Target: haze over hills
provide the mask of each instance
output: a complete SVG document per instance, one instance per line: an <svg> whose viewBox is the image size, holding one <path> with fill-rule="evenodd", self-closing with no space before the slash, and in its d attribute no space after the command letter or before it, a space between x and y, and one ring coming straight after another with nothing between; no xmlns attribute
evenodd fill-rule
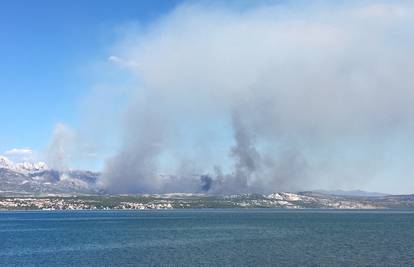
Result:
<svg viewBox="0 0 414 267"><path fill-rule="evenodd" d="M101 173L84 170L59 170L51 168L44 162L23 162L15 163L4 156L0 156L0 194L5 195L9 195L18 194L16 195L27 194L33 195L40 194L93 194L112 193L106 191L104 186L99 181ZM201 193L217 195L225 195L230 193L226 192L218 193L211 190L214 181L207 175L194 176L194 188L198 189L194 193ZM387 194L367 192L359 190L348 191L338 190L331 191L325 190L315 190L315 193L319 193L327 195L365 197L384 196ZM123 194L129 192L119 192ZM249 192L253 194L259 192Z"/></svg>
<svg viewBox="0 0 414 267"><path fill-rule="evenodd" d="M0 156L0 195L27 195L50 194L67 194L71 193L86 194L94 194L99 193L98 181L99 173L89 171L73 170L66 170L62 171L50 168L43 162L29 162L15 163L3 156Z"/></svg>
<svg viewBox="0 0 414 267"><path fill-rule="evenodd" d="M316 190L314 191L320 193L324 194L340 196L346 196L365 197L378 197L382 196L391 195L389 194L377 192L370 192L359 190Z"/></svg>
<svg viewBox="0 0 414 267"><path fill-rule="evenodd" d="M44 208L59 209L99 209L103 208L120 209L175 208L323 208L356 209L399 208L410 209L414 208L414 195L388 195L380 193L365 192L360 190L348 191L338 190L332 191L322 190L298 192L276 192L269 194L250 193L246 194L219 194L209 191L206 185L206 176L200 176L200 192L188 193L140 194L121 194L112 195L105 191L100 181L100 173L96 172L77 170L65 170L61 171L51 168L45 162L29 162L15 163L4 156L0 156L0 194L1 200L0 209L40 209ZM68 196L75 196L74 199Z"/></svg>

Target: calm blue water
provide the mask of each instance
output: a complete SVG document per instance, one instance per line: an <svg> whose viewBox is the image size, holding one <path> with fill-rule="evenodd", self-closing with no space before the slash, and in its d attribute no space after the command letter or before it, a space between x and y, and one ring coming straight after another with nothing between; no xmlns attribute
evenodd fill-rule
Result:
<svg viewBox="0 0 414 267"><path fill-rule="evenodd" d="M179 211L135 211L127 212L119 211L97 212L0 212L0 266L7 266L414 266L414 213L406 212L286 211L276 210L183 210Z"/></svg>

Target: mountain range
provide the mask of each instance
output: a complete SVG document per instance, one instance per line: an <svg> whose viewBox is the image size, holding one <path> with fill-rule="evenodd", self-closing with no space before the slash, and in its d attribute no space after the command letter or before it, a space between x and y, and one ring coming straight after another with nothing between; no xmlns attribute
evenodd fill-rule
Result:
<svg viewBox="0 0 414 267"><path fill-rule="evenodd" d="M0 156L0 196L15 195L28 195L51 194L96 194L100 192L99 186L96 185L100 174L96 172L76 170L58 170L51 168L44 162L29 162L15 163L3 156Z"/></svg>
<svg viewBox="0 0 414 267"><path fill-rule="evenodd" d="M108 196L111 203L118 203L107 208L115 208L123 205L129 201L129 206L137 207L144 203L151 205L163 205L168 202L174 208L201 208L205 207L226 208L232 207L247 208L325 208L366 209L381 208L414 209L414 195L389 195L378 193L366 192L358 190L350 191L337 190L333 191L320 190L300 192L277 192L270 194L246 194L224 195L211 195L207 193L194 194L189 193L123 195L111 195L104 191L99 184L100 173L81 170L58 170L51 168L44 162L29 162L15 163L4 156L0 156L0 199L28 197L35 197L40 198L73 196L84 197L93 196L92 202L96 204L100 202L108 203ZM31 199L28 206L34 205ZM92 207L91 203L87 204Z"/></svg>

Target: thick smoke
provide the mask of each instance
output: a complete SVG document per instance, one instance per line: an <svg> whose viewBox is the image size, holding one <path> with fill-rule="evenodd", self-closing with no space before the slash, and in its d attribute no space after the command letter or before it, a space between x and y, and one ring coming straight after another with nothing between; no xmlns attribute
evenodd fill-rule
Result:
<svg viewBox="0 0 414 267"><path fill-rule="evenodd" d="M213 180L210 176L206 175L201 175L200 180L201 184L201 188L200 188L202 192L208 192L212 188Z"/></svg>
<svg viewBox="0 0 414 267"><path fill-rule="evenodd" d="M320 188L362 188L370 186L376 190L402 190L393 181L406 182L414 170L411 139L414 113L414 78L412 64L414 60L414 12L410 4L384 4L373 2L362 4L309 6L300 11L288 5L250 7L236 10L223 7L181 6L155 24L130 31L116 47L110 61L138 79L129 107L125 113L122 143L119 152L107 162L102 181L110 192L206 192L217 193L266 192L282 190L302 190Z"/></svg>
<svg viewBox="0 0 414 267"><path fill-rule="evenodd" d="M157 165L157 157L161 153L163 146L163 139L168 129L164 125L162 112L156 104L150 102L144 103L142 102L133 104L132 110L127 111L126 118L127 130L124 137L125 144L120 152L118 156L108 162L105 177L109 180L105 181L107 188L116 192L158 192L163 184L159 175Z"/></svg>
<svg viewBox="0 0 414 267"><path fill-rule="evenodd" d="M235 168L235 174L239 183L238 187L244 188L248 188L251 181L248 180L259 171L260 167L260 156L255 146L255 142L254 137L251 132L242 123L241 119L238 114L234 114L232 121L233 121L234 137L236 144L231 151L232 156L236 159Z"/></svg>

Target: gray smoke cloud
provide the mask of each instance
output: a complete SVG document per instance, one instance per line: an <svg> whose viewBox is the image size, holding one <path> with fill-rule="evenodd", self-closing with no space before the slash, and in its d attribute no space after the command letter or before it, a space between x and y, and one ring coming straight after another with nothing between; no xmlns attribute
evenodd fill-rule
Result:
<svg viewBox="0 0 414 267"><path fill-rule="evenodd" d="M414 102L414 78L412 64L414 60L414 12L410 3L384 3L376 1L367 2L336 5L308 5L300 11L289 5L262 5L245 9L194 5L183 5L153 24L139 29L130 29L116 46L109 60L138 79L124 118L123 135L119 152L105 164L102 181L109 191L122 193L163 192L201 192L220 193L265 192L284 190L302 190L320 188L366 188L391 192L405 190L397 184L414 184L408 179L414 172L411 136L413 132Z"/></svg>
<svg viewBox="0 0 414 267"><path fill-rule="evenodd" d="M54 128L50 142L44 153L47 164L52 168L58 170L64 170L68 169L70 160L72 158L74 151L74 147L76 143L77 136L74 130L62 123L58 123Z"/></svg>
<svg viewBox="0 0 414 267"><path fill-rule="evenodd" d="M108 161L105 174L105 178L107 178L106 185L109 189L115 192L158 192L162 183L161 178L157 172L157 164L156 159L161 151L163 146L162 142L167 130L164 126L161 112L155 104L150 102L144 102L133 105L132 109L127 111L126 120L127 130L123 139L127 141L122 148L118 156Z"/></svg>
<svg viewBox="0 0 414 267"><path fill-rule="evenodd" d="M83 134L64 123L57 123L53 129L49 143L47 146L37 158L40 158L45 161L50 168L61 171L66 171L73 168L76 169L85 169L84 165L78 163L89 162L96 157L97 149ZM36 155L33 151L31 154ZM90 171L90 164L88 168Z"/></svg>

